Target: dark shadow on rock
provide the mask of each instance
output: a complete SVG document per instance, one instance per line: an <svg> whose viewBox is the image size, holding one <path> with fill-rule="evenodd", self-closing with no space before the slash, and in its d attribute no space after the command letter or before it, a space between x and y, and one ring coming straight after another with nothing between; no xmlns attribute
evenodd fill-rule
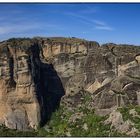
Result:
<svg viewBox="0 0 140 140"><path fill-rule="evenodd" d="M63 97L65 93L61 80L58 75L52 64L43 63L41 62L39 54L40 54L40 48L37 43L31 47L31 54L30 56L31 64L30 68L32 72L33 81L35 82L36 88L36 94L38 101L40 105L40 109L41 119L40 125L41 127L45 125L51 118L52 113L56 111L59 107L62 95Z"/></svg>
<svg viewBox="0 0 140 140"><path fill-rule="evenodd" d="M42 111L42 119L41 126L47 122L51 117L52 113L53 112L57 109L59 108L61 98L64 94L65 93L60 79L58 75L57 74L57 73L53 67L53 65L49 65L41 63L41 72L40 83L41 83L40 87L41 87L40 91L42 92L43 98L44 99L42 99L44 103L43 102Z"/></svg>

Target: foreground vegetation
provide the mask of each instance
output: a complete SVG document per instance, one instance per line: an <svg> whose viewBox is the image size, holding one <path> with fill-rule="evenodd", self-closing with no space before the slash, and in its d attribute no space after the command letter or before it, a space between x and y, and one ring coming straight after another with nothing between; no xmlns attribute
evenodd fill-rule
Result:
<svg viewBox="0 0 140 140"><path fill-rule="evenodd" d="M66 111L64 107L61 107L59 110L54 113L51 120L42 128L40 128L36 131L29 131L21 132L16 130L12 130L7 128L3 126L0 127L0 136L19 137L103 137L122 136L126 136L125 134L121 134L115 131L113 131L110 129L110 125L104 125L104 120L109 116L105 116L103 117L99 116L94 113L94 110L89 110L81 108L80 107L74 115L73 112L69 111Z"/></svg>
<svg viewBox="0 0 140 140"><path fill-rule="evenodd" d="M53 114L51 121L44 127L42 128L40 128L36 131L25 131L25 132L14 130L9 129L3 126L0 126L0 136L3 137L48 137L123 137L128 136L111 129L110 125L105 125L103 124L104 120L109 116L100 117L102 116L95 115L94 111L84 110L83 109L83 113L77 112L75 116L71 112L63 113L66 112L63 108L61 108ZM128 108L122 108L120 109L123 114L123 116L125 120L130 119L134 122L137 129L140 130L140 118L136 117L134 118L130 115L128 113ZM138 111L140 111L139 107L138 109L137 107ZM81 114L85 113L84 116Z"/></svg>
<svg viewBox="0 0 140 140"><path fill-rule="evenodd" d="M83 110L83 113L77 112L74 116L72 113L73 112L67 112L62 108L56 112L54 113L50 122L43 128L41 128L36 131L29 131L21 132L16 130L12 130L7 128L3 126L0 127L0 136L19 137L69 137L80 137L97 137L114 136L119 136L120 134L116 132L111 133L109 125L103 125L103 121L107 118L105 117L101 117L94 114L94 110L93 112L88 110ZM83 114L84 113L85 113L84 117Z"/></svg>
<svg viewBox="0 0 140 140"><path fill-rule="evenodd" d="M19 137L125 137L128 135L117 132L113 127L112 129L111 124L105 125L104 122L109 116L100 116L96 115L94 109L89 107L89 103L91 102L91 96L86 93L86 97L84 94L81 98L83 100L74 102L75 103L79 102L79 104L72 104L74 105L68 107L64 104L61 104L60 108L55 112L53 114L50 121L42 128L37 129L39 130L33 131L29 131L21 132L16 130L12 130L7 128L3 126L0 126L0 136ZM127 106L129 107L118 108L118 110L122 115L124 121L129 120L130 120L134 123L134 127L140 131L140 107L136 106ZM134 109L136 113L136 115L130 114L130 110L131 110ZM77 99L81 99L79 95ZM73 97L71 100L74 101Z"/></svg>

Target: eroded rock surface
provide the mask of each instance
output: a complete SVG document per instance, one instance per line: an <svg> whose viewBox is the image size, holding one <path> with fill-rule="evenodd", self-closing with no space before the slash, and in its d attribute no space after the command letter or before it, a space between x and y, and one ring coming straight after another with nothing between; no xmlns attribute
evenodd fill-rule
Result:
<svg viewBox="0 0 140 140"><path fill-rule="evenodd" d="M134 126L134 123L129 120L124 121L122 115L119 111L114 110L111 114L110 112L109 118L107 120L106 119L104 123L107 124L111 124L110 128L111 126L112 130L113 128L122 133L126 133L128 135L135 136L135 134L139 132Z"/></svg>
<svg viewBox="0 0 140 140"><path fill-rule="evenodd" d="M51 115L51 114L59 105L60 100L63 95L65 90L64 100L70 96L73 97L82 90L92 95L92 105L97 111L102 110L106 114L113 108L123 106L130 104L136 105L140 105L140 47L138 46L127 45L105 44L101 46L97 42L84 40L75 38L35 38L33 39L13 39L6 41L0 43L0 106L1 104L0 113L0 123L5 125L10 128L21 129L25 129L32 128L36 129L39 124L44 124ZM77 102L78 98L74 101Z"/></svg>
<svg viewBox="0 0 140 140"><path fill-rule="evenodd" d="M26 39L15 39L2 43L1 42L0 51L0 107L0 123L6 125L8 128L22 130L27 130L32 128L37 130L37 127L45 124L50 117L52 112L58 107L61 98L64 94L64 90L60 80L57 74L52 65L43 63L40 58L40 47L38 42L34 40Z"/></svg>
<svg viewBox="0 0 140 140"><path fill-rule="evenodd" d="M125 106L129 104L138 105L140 104L140 47L138 46L127 45L107 44L100 46L97 42L91 41L80 40L75 38L71 39L66 39L64 40L60 38L49 38L50 44L46 42L49 42L44 38L42 48L46 50L44 56L48 62L52 63L61 78L64 88L65 86L66 96L73 96L79 92L79 91L84 90L94 95L93 101L95 108L100 109L109 109L115 107Z"/></svg>

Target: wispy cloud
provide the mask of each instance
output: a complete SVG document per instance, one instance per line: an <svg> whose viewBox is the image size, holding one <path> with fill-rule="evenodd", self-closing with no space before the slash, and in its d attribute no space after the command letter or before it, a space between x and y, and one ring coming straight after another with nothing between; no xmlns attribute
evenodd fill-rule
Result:
<svg viewBox="0 0 140 140"><path fill-rule="evenodd" d="M13 25L7 26L9 25L3 26L1 26L0 29L0 35L12 33L18 33L33 30L31 29L35 29L39 27L38 25L32 24L27 24L25 25L22 24L18 25Z"/></svg>
<svg viewBox="0 0 140 140"><path fill-rule="evenodd" d="M2 35L15 34L13 35L17 34L21 34L28 33L36 31L36 32L41 31L46 31L51 29L52 30L63 30L64 28L65 27L61 27L61 25L54 23L44 20L41 20L37 17L36 16L31 18L27 16L16 15L13 19L12 17L9 21L9 17L8 17L4 15L0 17L0 33L1 37Z"/></svg>
<svg viewBox="0 0 140 140"><path fill-rule="evenodd" d="M114 29L114 28L110 26L105 22L100 20L90 18L86 18L88 17L82 14L70 12L66 13L64 13L73 17L75 17L80 21L86 24L91 25L93 29L104 30L109 31L113 31Z"/></svg>
<svg viewBox="0 0 140 140"><path fill-rule="evenodd" d="M110 26L106 23L102 21L97 20L93 20L93 21L96 25L95 24L95 29L101 30L112 31L114 30L114 28Z"/></svg>
<svg viewBox="0 0 140 140"><path fill-rule="evenodd" d="M111 27L105 25L103 26L95 26L96 29L101 30L113 31L114 29Z"/></svg>
<svg viewBox="0 0 140 140"><path fill-rule="evenodd" d="M65 30L65 28L58 24L54 24L52 23L40 21L39 23L37 20L37 22L29 20L21 20L20 22L20 20L16 23L17 22L2 24L1 22L0 25L0 35L16 34L21 34L33 32L52 30L52 31L54 30L56 31ZM5 21L2 22L5 23Z"/></svg>
<svg viewBox="0 0 140 140"><path fill-rule="evenodd" d="M94 19L93 22L98 25L101 26L105 26L107 24L105 22Z"/></svg>
<svg viewBox="0 0 140 140"><path fill-rule="evenodd" d="M60 5L55 8L48 5L48 7L37 10L35 9L37 8L32 8L33 12L28 12L31 10L30 7L24 7L24 8L17 5L13 6L5 7L7 8L0 9L0 35L2 39L2 37L15 36L29 34L38 34L36 33L45 34L74 34L81 34L85 35L93 33L93 30L98 30L113 31L114 29L113 27L109 26L109 24L105 21L101 19L95 18L97 13L99 12L99 9L95 7L88 6L84 6L84 8L78 7L74 4L75 5L60 8ZM75 27L79 26L77 31L73 30L71 30L77 28ZM72 21L72 25L70 22L68 21ZM10 12L7 10L10 9ZM64 19L66 16L66 20Z"/></svg>

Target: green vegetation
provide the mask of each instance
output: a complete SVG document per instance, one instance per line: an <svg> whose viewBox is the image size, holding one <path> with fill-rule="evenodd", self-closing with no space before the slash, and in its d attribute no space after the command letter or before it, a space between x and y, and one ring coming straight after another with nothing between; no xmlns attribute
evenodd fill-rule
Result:
<svg viewBox="0 0 140 140"><path fill-rule="evenodd" d="M15 130L11 130L2 126L1 128L0 126L0 136L9 136L34 137L111 137L116 136L114 137L123 136L127 136L124 134L119 133L109 125L105 125L104 122L108 117L109 116L100 116L96 115L94 110L90 105L90 104L92 100L91 94L86 93L82 91L76 95L72 97L68 97L68 99L72 99L70 100L75 102L73 104L69 103L73 106L69 106L69 107L62 102L62 103L59 109L55 112L53 114L50 121L42 128L38 128L38 130L36 131L30 131L22 132ZM124 116L127 116L127 109L121 109L121 113L122 112ZM140 110L138 107L137 109L140 114ZM137 121L139 120L134 120Z"/></svg>
<svg viewBox="0 0 140 140"><path fill-rule="evenodd" d="M139 117L140 113L140 107L138 106L131 106L133 105L126 107L117 109L121 112L121 113L123 117L123 120L126 120L124 121L128 120L132 121L134 123L134 127L140 131L140 115ZM134 116L128 112L132 109L134 109L136 111L137 115Z"/></svg>
<svg viewBox="0 0 140 140"><path fill-rule="evenodd" d="M15 137L13 136L20 137L121 137L119 136L123 137L127 135L123 134L122 134L118 132L114 129L109 126L111 125L105 125L103 122L109 117L107 116L99 116L94 113L94 110L90 110L85 107L85 108L80 107L75 110L74 113L71 109L71 111L67 110L64 106L61 106L53 115L50 121L42 128L40 128L36 131L28 131L22 132L15 130L11 130L3 126L0 127L0 136L6 136ZM129 115L130 106L125 108L119 108L119 111L123 114L124 120L128 120L128 119L132 120L135 124L136 128L138 128L140 131L140 118L136 117L132 117L132 115ZM140 108L138 107L136 107L137 112L140 114Z"/></svg>
<svg viewBox="0 0 140 140"><path fill-rule="evenodd" d="M118 108L118 110L122 115L124 121L125 121L130 119L131 121L132 115L129 114L130 109L133 109L134 107L130 105L130 106L125 107L121 108Z"/></svg>
<svg viewBox="0 0 140 140"><path fill-rule="evenodd" d="M38 128L38 130L36 131L28 131L22 132L15 130L11 130L3 126L0 127L0 136L7 136L14 137L12 136L21 137L71 137L125 137L128 135L120 133L115 130L115 128L111 127L111 124L105 125L104 122L109 116L99 116L95 114L95 110L90 106L92 101L92 99L91 94L86 93L82 91L78 94L74 96L68 97L70 104L67 106L63 101L59 109L55 112L53 114L50 121L42 128ZM133 122L136 129L140 130L140 117L139 119L140 112L140 108L139 106L135 106L129 105L131 106L120 108L118 108L118 111L120 111L123 117L123 121L129 120ZM130 110L132 110L134 108L138 115L134 117L133 114L130 114ZM75 101L74 102L74 103L71 102Z"/></svg>
<svg viewBox="0 0 140 140"><path fill-rule="evenodd" d="M85 114L84 116L80 118L80 117L75 120L73 121L75 122L71 122L70 119L72 115L72 112L67 112L66 114L66 110L64 114L63 110L64 111L63 109L59 109L58 111L54 113L51 120L44 128L40 128L36 131L25 131L25 132L14 130L9 129L3 126L0 127L0 136L5 137L5 136L8 137L99 137L118 136L126 136L115 131L113 131L110 129L110 125L104 125L103 122L106 118L107 117L101 117L94 114L94 111L89 112L85 112ZM62 115L63 113L63 117Z"/></svg>
<svg viewBox="0 0 140 140"><path fill-rule="evenodd" d="M90 136L95 137L100 136L108 136L108 134L110 130L110 126L108 125L103 125L103 121L104 121L106 117L101 117L94 114L94 110L91 110L91 111L81 108L80 108L75 112L74 113L71 111L66 111L64 107L61 107L58 111L54 113L50 122L44 128L39 131L39 135L48 136L55 137L53 136L60 137L71 136L78 137L78 136L82 137L86 137ZM45 133L44 129L47 128Z"/></svg>
<svg viewBox="0 0 140 140"><path fill-rule="evenodd" d="M36 131L20 131L14 130L7 128L4 126L0 126L0 137L32 137L37 136L38 132Z"/></svg>
<svg viewBox="0 0 140 140"><path fill-rule="evenodd" d="M86 108L79 107L81 108L76 109L74 112L66 110L66 108L65 107L61 107L59 110L54 113L50 122L43 128L39 130L39 135L37 136L55 137L111 137L116 136L114 137L123 136L127 136L124 134L122 134L116 131L114 130L116 129L111 129L110 125L106 125L103 123L107 118L109 116L99 116L94 113L94 110L90 110L85 107Z"/></svg>

